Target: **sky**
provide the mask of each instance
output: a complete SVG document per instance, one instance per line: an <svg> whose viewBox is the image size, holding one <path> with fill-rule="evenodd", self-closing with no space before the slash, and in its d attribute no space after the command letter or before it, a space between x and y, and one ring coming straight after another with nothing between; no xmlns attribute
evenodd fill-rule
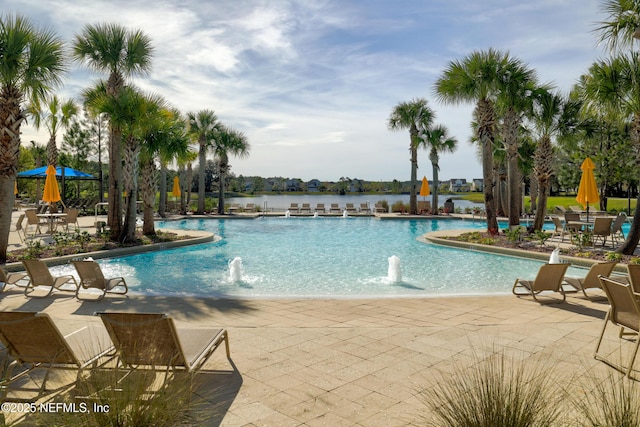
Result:
<svg viewBox="0 0 640 427"><path fill-rule="evenodd" d="M474 51L492 48L506 51L535 69L541 82L552 83L565 93L604 51L597 45L594 29L605 17L599 0L485 0L478 2L461 0L117 0L0 0L1 11L29 17L39 28L51 29L70 45L87 24L116 23L144 33L151 38L154 50L150 75L132 80L141 90L162 96L171 105L184 113L213 109L222 123L245 134L251 147L248 159L230 158L232 170L235 175L311 179L334 182L345 176L371 181L410 180L409 131L390 131L387 125L390 114L398 103L425 97L436 114L435 123L445 125L458 141L456 153L441 155L439 179L482 178L482 168L474 147L470 142L473 104L455 106L439 104L433 86L451 61L461 59ZM107 77L72 62L63 84L56 92L60 97L79 100L82 90ZM23 127L22 141L45 144L49 137L27 125ZM426 149L418 151L419 176L433 177Z"/></svg>

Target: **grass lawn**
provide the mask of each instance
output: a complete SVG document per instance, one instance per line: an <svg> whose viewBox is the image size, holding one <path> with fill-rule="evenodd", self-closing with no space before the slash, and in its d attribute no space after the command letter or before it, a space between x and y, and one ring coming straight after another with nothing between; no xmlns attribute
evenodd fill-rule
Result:
<svg viewBox="0 0 640 427"><path fill-rule="evenodd" d="M555 206L563 206L567 208L570 206L580 205L576 200L575 196L550 196L547 200L547 211L552 213ZM607 210L612 213L623 211L627 212L628 204L628 198L608 198ZM483 203L483 193L474 192L472 193L466 193L463 197L463 199L479 203ZM636 198L631 198L631 214L636 207ZM529 210L530 202L530 197L525 198L526 209ZM595 210L599 207L591 205L590 208Z"/></svg>

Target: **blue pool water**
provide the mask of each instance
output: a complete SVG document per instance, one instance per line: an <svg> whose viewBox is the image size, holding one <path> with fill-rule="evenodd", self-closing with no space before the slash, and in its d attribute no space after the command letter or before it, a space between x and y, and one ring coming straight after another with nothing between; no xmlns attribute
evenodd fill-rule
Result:
<svg viewBox="0 0 640 427"><path fill-rule="evenodd" d="M451 220L380 220L372 218L261 218L253 220L231 220L197 219L158 223L159 228L171 228L207 230L223 238L218 242L99 261L107 276L124 276L132 291L143 293L197 295L237 297L372 297L492 294L509 292L517 277L534 278L541 262L443 247L417 241L417 237L434 230L461 229L486 229L483 222ZM401 282L394 282L389 279L389 258L395 255L400 259ZM239 282L230 279L229 261L241 257L243 269ZM73 273L72 267L64 266L57 273ZM585 271L575 270L577 276L583 275Z"/></svg>

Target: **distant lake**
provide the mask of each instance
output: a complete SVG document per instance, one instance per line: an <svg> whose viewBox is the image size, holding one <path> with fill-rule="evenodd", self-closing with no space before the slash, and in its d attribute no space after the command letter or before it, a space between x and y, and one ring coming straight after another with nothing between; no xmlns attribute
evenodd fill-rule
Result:
<svg viewBox="0 0 640 427"><path fill-rule="evenodd" d="M309 203L313 209L317 203L324 203L327 208L332 203L338 203L343 209L346 203L353 203L357 208L362 203L368 203L372 207L377 203L385 199L390 206L397 201L401 201L408 204L410 196L407 194L379 194L351 195L333 195L322 194L314 195L310 194L302 195L290 195L282 194L280 195L264 195L253 197L234 197L225 199L225 203L237 203L243 206L247 203L254 203L262 209L266 206L267 210L284 211L290 207L291 203L298 203L299 207L302 203ZM454 195L439 195L439 205L443 205L446 199L452 198L456 208L477 207L482 207L483 205L458 198ZM425 199L430 202L433 198L429 196ZM425 200L424 197L418 196L418 200Z"/></svg>

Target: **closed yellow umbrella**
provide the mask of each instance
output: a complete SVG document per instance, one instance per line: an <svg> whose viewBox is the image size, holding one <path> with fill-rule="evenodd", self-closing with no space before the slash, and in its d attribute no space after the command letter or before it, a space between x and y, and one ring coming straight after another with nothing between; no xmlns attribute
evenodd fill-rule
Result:
<svg viewBox="0 0 640 427"><path fill-rule="evenodd" d="M57 202L61 200L58 185L56 178L56 169L53 165L48 165L46 172L46 177L45 181L43 197L43 201L50 203Z"/></svg>
<svg viewBox="0 0 640 427"><path fill-rule="evenodd" d="M177 176L175 176L173 180L173 184L172 195L177 198L178 197L180 197L181 193L179 182L179 177Z"/></svg>
<svg viewBox="0 0 640 427"><path fill-rule="evenodd" d="M578 203L582 204L585 208L587 213L587 219L588 221L589 204L599 203L600 199L598 190L594 174L595 165L590 158L586 158L581 166L582 171L582 175L576 199Z"/></svg>
<svg viewBox="0 0 640 427"><path fill-rule="evenodd" d="M422 183L419 195L425 197L429 196L430 194L430 190L427 178L423 176Z"/></svg>
<svg viewBox="0 0 640 427"><path fill-rule="evenodd" d="M17 181L15 181L14 184L14 194L17 195L18 193Z"/></svg>

